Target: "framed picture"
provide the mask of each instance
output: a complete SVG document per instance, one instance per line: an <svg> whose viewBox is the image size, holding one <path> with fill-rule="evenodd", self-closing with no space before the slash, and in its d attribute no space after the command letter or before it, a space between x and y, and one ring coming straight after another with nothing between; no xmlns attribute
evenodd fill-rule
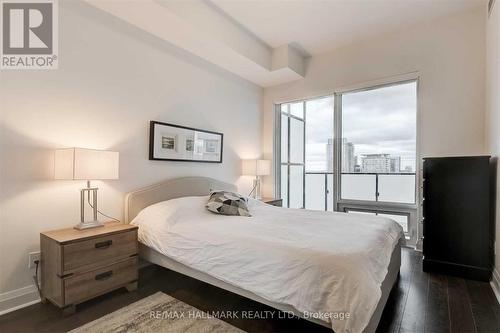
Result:
<svg viewBox="0 0 500 333"><path fill-rule="evenodd" d="M177 137L176 135L168 134L164 134L166 135L162 135L161 140L162 149L170 150L174 150L175 152L176 148Z"/></svg>
<svg viewBox="0 0 500 333"><path fill-rule="evenodd" d="M221 133L204 130L154 121L150 121L150 135L149 160L181 161L222 163L223 147L223 134Z"/></svg>

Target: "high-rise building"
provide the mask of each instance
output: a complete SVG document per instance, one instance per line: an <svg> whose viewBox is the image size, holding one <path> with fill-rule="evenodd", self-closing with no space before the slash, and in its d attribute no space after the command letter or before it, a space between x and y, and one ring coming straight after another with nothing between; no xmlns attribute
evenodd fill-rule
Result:
<svg viewBox="0 0 500 333"><path fill-rule="evenodd" d="M396 173L400 172L401 159L400 156L391 156L388 154L367 154L362 157L361 171L365 173Z"/></svg>
<svg viewBox="0 0 500 333"><path fill-rule="evenodd" d="M346 138L343 138L342 147L342 172L347 173L351 173L355 171L356 159L354 147L354 145L352 142L348 142Z"/></svg>
<svg viewBox="0 0 500 333"><path fill-rule="evenodd" d="M400 172L401 162L401 157L399 156L391 156L389 157L390 161L390 171L388 172L394 173L398 173Z"/></svg>
<svg viewBox="0 0 500 333"><path fill-rule="evenodd" d="M334 142L333 138L329 138L326 147L327 167L327 172L329 173L333 173L334 155Z"/></svg>
<svg viewBox="0 0 500 333"><path fill-rule="evenodd" d="M355 156L355 148L353 143L348 141L344 138L342 141L342 173L350 173L355 172L355 169L357 160L357 156ZM326 146L327 168L327 172L332 173L334 169L334 138L329 138Z"/></svg>

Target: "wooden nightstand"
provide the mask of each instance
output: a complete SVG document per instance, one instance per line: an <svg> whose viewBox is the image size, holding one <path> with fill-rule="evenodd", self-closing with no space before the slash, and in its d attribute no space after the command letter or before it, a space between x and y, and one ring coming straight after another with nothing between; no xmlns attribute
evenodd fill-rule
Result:
<svg viewBox="0 0 500 333"><path fill-rule="evenodd" d="M102 227L87 230L63 229L40 233L41 259L41 286L43 301L48 300L68 313L74 312L75 305L118 288L125 287L130 291L137 289L138 271L138 254L137 227L116 222L108 222Z"/></svg>
<svg viewBox="0 0 500 333"><path fill-rule="evenodd" d="M265 198L265 197L260 199L261 201L270 205L276 206L278 207L282 207L282 199L280 198Z"/></svg>

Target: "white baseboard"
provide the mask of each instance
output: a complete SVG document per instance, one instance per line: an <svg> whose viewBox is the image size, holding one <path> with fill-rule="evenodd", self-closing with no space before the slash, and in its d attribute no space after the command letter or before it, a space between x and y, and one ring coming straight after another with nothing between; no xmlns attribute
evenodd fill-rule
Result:
<svg viewBox="0 0 500 333"><path fill-rule="evenodd" d="M8 313L24 307L40 302L40 298L37 289L35 285L31 285L4 293L0 294L0 315Z"/></svg>
<svg viewBox="0 0 500 333"><path fill-rule="evenodd" d="M493 270L492 279L490 283L490 284L497 299L500 304L500 275L497 269L495 267Z"/></svg>

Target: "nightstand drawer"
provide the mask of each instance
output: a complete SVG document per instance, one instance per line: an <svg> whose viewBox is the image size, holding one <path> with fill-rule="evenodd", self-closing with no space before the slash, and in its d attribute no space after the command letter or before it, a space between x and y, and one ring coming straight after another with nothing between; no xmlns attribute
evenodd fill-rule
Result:
<svg viewBox="0 0 500 333"><path fill-rule="evenodd" d="M64 296L65 304L72 304L79 303L86 300L129 283L138 279L138 269L137 271L138 260L137 256L121 262L92 271L64 279Z"/></svg>
<svg viewBox="0 0 500 333"><path fill-rule="evenodd" d="M91 265L96 265L100 262L113 261L121 257L126 257L137 253L137 230L108 235L83 241L67 244L63 246L63 270L64 274L80 267Z"/></svg>

